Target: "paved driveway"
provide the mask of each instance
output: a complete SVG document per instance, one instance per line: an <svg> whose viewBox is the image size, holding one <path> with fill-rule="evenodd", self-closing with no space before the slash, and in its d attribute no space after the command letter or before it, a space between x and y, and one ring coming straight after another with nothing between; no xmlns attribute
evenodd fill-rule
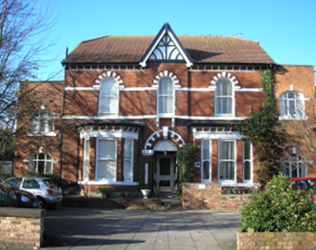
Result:
<svg viewBox="0 0 316 250"><path fill-rule="evenodd" d="M45 231L48 237L48 242L45 248L52 249L90 250L123 249L129 250L136 249L160 249L164 250L209 249L215 250L220 249L236 249L236 232L241 226L239 212L231 211L197 210L169 210L165 211L149 210L113 210L59 207L59 208L46 211L45 226Z"/></svg>

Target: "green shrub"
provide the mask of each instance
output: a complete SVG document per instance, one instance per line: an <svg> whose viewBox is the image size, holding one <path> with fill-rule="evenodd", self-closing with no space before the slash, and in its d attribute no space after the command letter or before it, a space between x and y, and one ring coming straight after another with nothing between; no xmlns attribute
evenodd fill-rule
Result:
<svg viewBox="0 0 316 250"><path fill-rule="evenodd" d="M98 186L98 193L103 194L107 194L108 192L108 188L105 186Z"/></svg>
<svg viewBox="0 0 316 250"><path fill-rule="evenodd" d="M59 186L60 182L60 177L58 175L52 174L44 174L40 173L28 172L29 171L23 173L24 178L25 177L44 177L52 179L55 184Z"/></svg>
<svg viewBox="0 0 316 250"><path fill-rule="evenodd" d="M280 174L274 177L265 187L265 190L260 192L252 193L249 199L249 203L244 205L241 210L241 217L242 227L246 232L248 228L254 229L257 232L282 232L286 231L291 232L316 232L316 210L311 199L311 193L300 190L293 189L291 180L286 176Z"/></svg>

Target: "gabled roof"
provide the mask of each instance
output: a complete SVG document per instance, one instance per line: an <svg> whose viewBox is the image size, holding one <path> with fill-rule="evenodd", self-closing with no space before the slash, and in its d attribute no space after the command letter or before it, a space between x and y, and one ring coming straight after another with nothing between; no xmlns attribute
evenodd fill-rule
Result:
<svg viewBox="0 0 316 250"><path fill-rule="evenodd" d="M182 45L168 23L165 23L154 40L153 41L145 53L140 61L140 65L145 68L147 60L153 58L153 61L159 60L166 61L170 60L181 61L185 61L188 67L193 65L191 57L183 47ZM167 50L170 49L170 51Z"/></svg>
<svg viewBox="0 0 316 250"><path fill-rule="evenodd" d="M174 35L174 40L183 58L187 65L191 63L196 64L212 63L251 64L276 64L273 60L262 48L259 43L236 37L228 36L175 36L169 25L165 24L156 37L154 36L106 36L91 40L81 42L68 56L62 63L141 63L146 63L154 51L165 29L169 31L170 36Z"/></svg>

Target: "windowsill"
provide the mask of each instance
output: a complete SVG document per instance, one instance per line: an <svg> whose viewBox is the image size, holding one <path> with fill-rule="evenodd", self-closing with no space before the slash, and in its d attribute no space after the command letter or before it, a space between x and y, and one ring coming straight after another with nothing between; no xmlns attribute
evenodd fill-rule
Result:
<svg viewBox="0 0 316 250"><path fill-rule="evenodd" d="M84 180L86 181L78 181L78 184L91 185L105 185L128 186L137 186L140 184L137 182L130 182L116 181L102 180L90 181Z"/></svg>
<svg viewBox="0 0 316 250"><path fill-rule="evenodd" d="M103 117L118 117L118 114L99 114L98 116L102 118Z"/></svg>
<svg viewBox="0 0 316 250"><path fill-rule="evenodd" d="M54 132L45 132L41 133L27 133L27 136L45 136L54 137L58 135Z"/></svg>
<svg viewBox="0 0 316 250"><path fill-rule="evenodd" d="M299 121L308 121L308 117L299 117L285 116L279 116L279 120L289 120L296 121L294 120Z"/></svg>
<svg viewBox="0 0 316 250"><path fill-rule="evenodd" d="M204 184L211 183L211 181L209 180L202 180L201 183Z"/></svg>
<svg viewBox="0 0 316 250"><path fill-rule="evenodd" d="M236 116L233 114L216 114L215 117L231 118L234 118Z"/></svg>
<svg viewBox="0 0 316 250"><path fill-rule="evenodd" d="M172 118L176 115L172 114L158 114L157 116L160 118Z"/></svg>
<svg viewBox="0 0 316 250"><path fill-rule="evenodd" d="M261 184L257 183L222 183L222 186L225 187L261 187Z"/></svg>

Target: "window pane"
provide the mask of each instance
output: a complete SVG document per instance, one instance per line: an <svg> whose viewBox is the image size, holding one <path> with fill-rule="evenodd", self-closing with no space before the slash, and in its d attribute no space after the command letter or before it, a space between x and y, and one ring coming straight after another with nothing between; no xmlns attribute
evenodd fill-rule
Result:
<svg viewBox="0 0 316 250"><path fill-rule="evenodd" d="M210 165L209 161L204 161L203 164L203 179L205 180L209 180L210 178Z"/></svg>
<svg viewBox="0 0 316 250"><path fill-rule="evenodd" d="M286 162L282 168L282 173L285 175L290 176L290 167L288 162Z"/></svg>
<svg viewBox="0 0 316 250"><path fill-rule="evenodd" d="M132 171L131 162L132 161L126 160L124 162L124 181L132 181Z"/></svg>
<svg viewBox="0 0 316 250"><path fill-rule="evenodd" d="M52 162L46 162L46 174L52 174Z"/></svg>
<svg viewBox="0 0 316 250"><path fill-rule="evenodd" d="M294 92L287 92L288 99L289 98L294 98L295 96Z"/></svg>
<svg viewBox="0 0 316 250"><path fill-rule="evenodd" d="M30 159L29 161L29 165L28 170L30 172L34 172L35 170L35 166L34 161Z"/></svg>
<svg viewBox="0 0 316 250"><path fill-rule="evenodd" d="M251 145L250 141L245 141L243 142L244 144L244 160L248 160L251 159Z"/></svg>
<svg viewBox="0 0 316 250"><path fill-rule="evenodd" d="M307 177L307 168L305 167L300 167L300 177Z"/></svg>
<svg viewBox="0 0 316 250"><path fill-rule="evenodd" d="M250 180L251 178L251 163L249 161L245 161L247 162L244 162L244 180Z"/></svg>
<svg viewBox="0 0 316 250"><path fill-rule="evenodd" d="M220 179L233 180L235 179L234 172L235 174L234 162L220 162Z"/></svg>
<svg viewBox="0 0 316 250"><path fill-rule="evenodd" d="M217 97L216 102L216 113L219 114L232 114L232 98L230 97Z"/></svg>
<svg viewBox="0 0 316 250"><path fill-rule="evenodd" d="M168 158L161 158L160 161L160 175L170 175L170 159Z"/></svg>
<svg viewBox="0 0 316 250"><path fill-rule="evenodd" d="M103 80L101 84L100 94L108 94L106 95L111 94L115 94L116 96L117 92L117 84L116 80L113 79L113 78L110 78Z"/></svg>
<svg viewBox="0 0 316 250"><path fill-rule="evenodd" d="M161 78L159 81L159 95L173 95L173 81L169 78Z"/></svg>
<svg viewBox="0 0 316 250"><path fill-rule="evenodd" d="M232 94L232 84L229 79L221 78L223 79L219 79L216 84L216 95L219 96L231 96Z"/></svg>
<svg viewBox="0 0 316 250"><path fill-rule="evenodd" d="M289 114L294 115L296 114L296 101L294 100L289 100Z"/></svg>
<svg viewBox="0 0 316 250"><path fill-rule="evenodd" d="M115 144L116 144L114 140L99 140L98 149L98 158L113 159L115 158Z"/></svg>
<svg viewBox="0 0 316 250"><path fill-rule="evenodd" d="M116 173L115 165L115 161L101 160L99 160L98 163L98 177L96 178L114 179L115 177L115 171Z"/></svg>
<svg viewBox="0 0 316 250"><path fill-rule="evenodd" d="M130 158L133 156L131 155L132 149L132 141L130 140L125 140L124 149L124 157L126 158Z"/></svg>
<svg viewBox="0 0 316 250"><path fill-rule="evenodd" d="M203 140L203 159L210 159L210 141L208 140Z"/></svg>
<svg viewBox="0 0 316 250"><path fill-rule="evenodd" d="M226 159L235 159L234 152L234 142L232 141L221 141L220 144L220 158L221 160Z"/></svg>
<svg viewBox="0 0 316 250"><path fill-rule="evenodd" d="M164 96L160 96L159 99L159 113L172 113L173 111L173 99L172 97Z"/></svg>
<svg viewBox="0 0 316 250"><path fill-rule="evenodd" d="M37 173L39 173L44 174L45 172L44 173L45 169L45 162L43 161L38 161L37 166Z"/></svg>

